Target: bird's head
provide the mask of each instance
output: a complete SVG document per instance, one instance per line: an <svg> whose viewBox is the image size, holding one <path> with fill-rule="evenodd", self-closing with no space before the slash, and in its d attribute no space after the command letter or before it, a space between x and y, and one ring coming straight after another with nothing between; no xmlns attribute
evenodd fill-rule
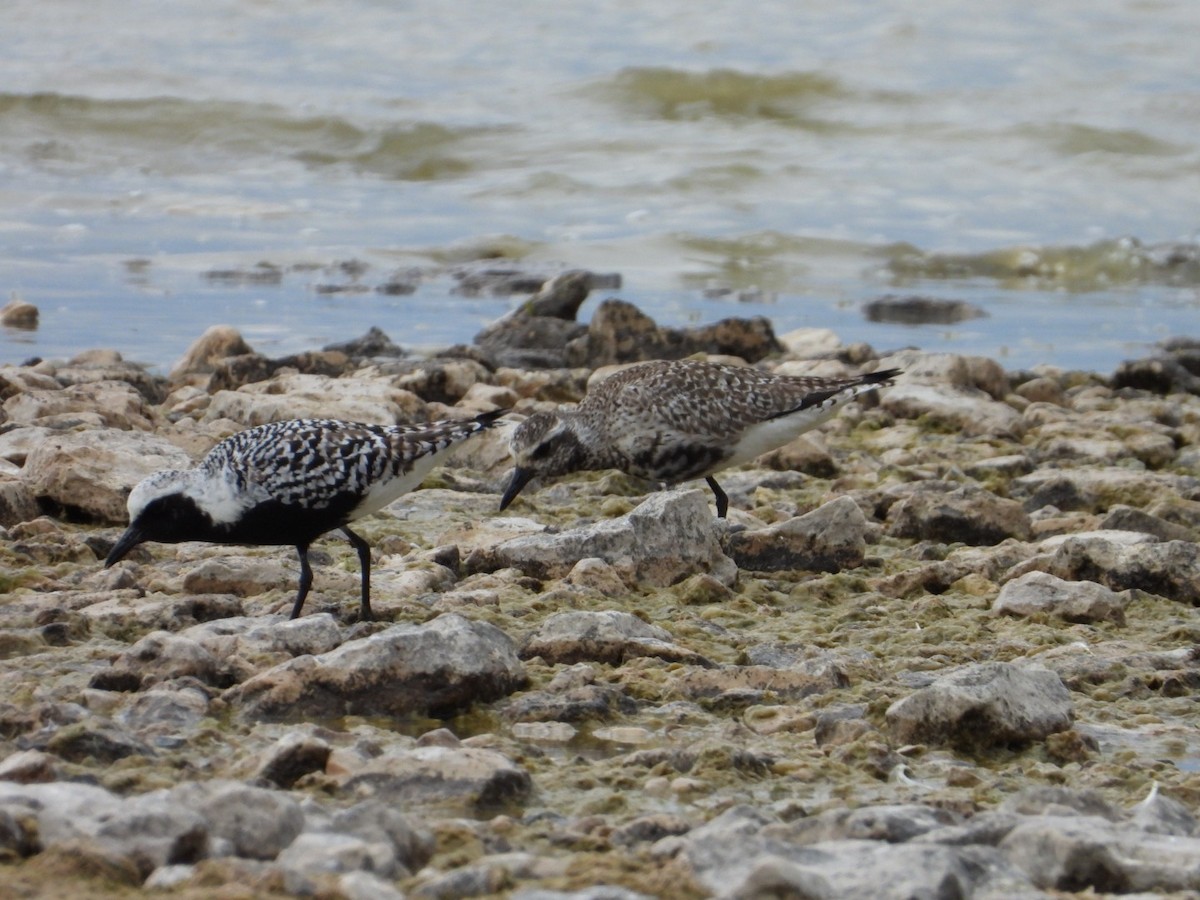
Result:
<svg viewBox="0 0 1200 900"><path fill-rule="evenodd" d="M113 547L105 561L106 568L123 559L133 548L146 541L174 543L198 538L204 528L212 526L212 518L201 506L191 492L191 472L170 470L157 473L148 477L135 486L128 498L129 525Z"/></svg>
<svg viewBox="0 0 1200 900"><path fill-rule="evenodd" d="M515 465L499 509L504 510L515 498L529 481L536 477L549 477L587 468L587 455L577 432L574 420L567 414L555 412L538 412L526 419L514 429L509 438L509 449Z"/></svg>

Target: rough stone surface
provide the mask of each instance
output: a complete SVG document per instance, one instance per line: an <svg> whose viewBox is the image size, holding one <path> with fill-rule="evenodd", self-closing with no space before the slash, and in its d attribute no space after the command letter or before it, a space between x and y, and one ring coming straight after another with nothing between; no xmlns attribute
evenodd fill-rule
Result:
<svg viewBox="0 0 1200 900"><path fill-rule="evenodd" d="M526 659L538 656L551 663L573 664L584 660L615 664L638 656L698 664L706 663L701 656L674 644L667 630L646 623L632 614L610 610L599 612L563 612L550 617L525 643L521 650L521 656Z"/></svg>
<svg viewBox="0 0 1200 900"><path fill-rule="evenodd" d="M842 497L830 502L809 513L763 529L735 533L728 538L727 551L741 569L772 571L799 569L830 572L861 566L866 550L867 521L858 505L851 498Z"/></svg>
<svg viewBox="0 0 1200 900"><path fill-rule="evenodd" d="M1125 622L1125 607L1129 601L1128 591L1119 594L1101 585L1091 582L1066 581L1053 575L1041 572L1031 572L1004 584L992 606L995 613L1022 616L1051 615L1069 622L1084 622L1111 621L1122 626Z"/></svg>
<svg viewBox="0 0 1200 900"><path fill-rule="evenodd" d="M22 476L35 496L49 500L65 509L76 511L96 521L118 524L127 522L126 499L134 485L153 472L171 468L190 468L193 463L186 453L161 438L149 434L111 429L94 429L87 431L65 433L48 437L30 451L22 471Z"/></svg>
<svg viewBox="0 0 1200 900"><path fill-rule="evenodd" d="M469 556L466 567L472 571L490 571L511 566L538 578L563 577L583 558L599 557L613 567L629 583L667 587L697 572L709 572L727 583L736 577L736 566L721 550L712 514L704 494L696 489L655 493L626 516L553 534L544 533L515 538Z"/></svg>
<svg viewBox="0 0 1200 900"><path fill-rule="evenodd" d="M1073 721L1073 708L1069 694L1058 675L1047 669L1017 666L1009 663L984 663L972 665L938 679L932 684L893 704L887 709L887 721L894 739L902 743L920 742L982 748L1025 744L1069 728Z"/></svg>
<svg viewBox="0 0 1200 900"><path fill-rule="evenodd" d="M287 718L347 715L402 715L414 713L444 713L503 696L524 684L526 678L511 640L494 626L446 613L424 626L396 625L369 637L347 642L326 654L300 657L263 672L227 692L226 701L237 704L246 718Z"/></svg>
<svg viewBox="0 0 1200 900"><path fill-rule="evenodd" d="M1011 537L1024 541L1030 537L1030 518L1019 502L995 496L991 492L972 486L955 486L940 482L932 482L920 485L906 497L890 507L888 514L888 532L894 536L977 545L993 545Z"/></svg>
<svg viewBox="0 0 1200 900"><path fill-rule="evenodd" d="M1191 605L1200 605L1200 547L1189 541L1170 541L1129 546L1101 538L1072 538L1063 542L1045 566L1045 571L1062 579L1094 581L1115 591L1138 589Z"/></svg>

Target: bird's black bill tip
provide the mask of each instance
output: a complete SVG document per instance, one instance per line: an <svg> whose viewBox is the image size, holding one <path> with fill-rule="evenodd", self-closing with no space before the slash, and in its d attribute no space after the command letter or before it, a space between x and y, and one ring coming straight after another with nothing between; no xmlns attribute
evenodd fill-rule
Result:
<svg viewBox="0 0 1200 900"><path fill-rule="evenodd" d="M118 540L108 555L104 564L105 568L109 568L122 559L133 549L145 540L141 530L131 525L125 531Z"/></svg>
<svg viewBox="0 0 1200 900"><path fill-rule="evenodd" d="M507 487L501 499L499 510L504 511L516 497L527 483L534 477L534 472L528 469L523 469L519 467L515 467Z"/></svg>

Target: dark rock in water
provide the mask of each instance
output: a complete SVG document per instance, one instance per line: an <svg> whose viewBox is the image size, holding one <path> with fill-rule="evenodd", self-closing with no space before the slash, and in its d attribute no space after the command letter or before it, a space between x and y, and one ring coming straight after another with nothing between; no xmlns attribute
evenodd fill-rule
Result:
<svg viewBox="0 0 1200 900"><path fill-rule="evenodd" d="M754 363L784 349L776 337L769 321L762 317L725 319L706 326L686 329L663 328L629 302L610 298L601 304L592 318L586 333L571 341L566 348L566 361L569 366L589 368L654 359L681 359L699 352L736 356Z"/></svg>
<svg viewBox="0 0 1200 900"><path fill-rule="evenodd" d="M560 273L536 272L495 261L488 261L482 264L474 264L458 267L449 273L459 282L455 292L467 296L479 296L486 294L497 296L507 296L515 294L535 294L546 290L547 286L563 274L571 275L575 272ZM587 290L599 289L614 290L621 286L621 276L616 273L601 273L580 272L587 277ZM553 315L549 312L538 311L536 315Z"/></svg>
<svg viewBox="0 0 1200 900"><path fill-rule="evenodd" d="M226 269L214 269L202 273L202 277L209 281L230 285L276 285L281 283L284 272L278 265L263 261L250 268Z"/></svg>
<svg viewBox="0 0 1200 900"><path fill-rule="evenodd" d="M1181 359L1171 356L1161 356L1122 362L1114 373L1112 380L1114 389L1131 388L1162 394L1177 393L1187 393L1200 394L1200 375L1193 374Z"/></svg>
<svg viewBox="0 0 1200 900"><path fill-rule="evenodd" d="M920 296L901 296L887 295L864 305L863 311L867 321L887 323L913 325L926 324L951 324L987 316L986 311L972 304L958 300L949 300Z"/></svg>
<svg viewBox="0 0 1200 900"><path fill-rule="evenodd" d="M594 275L585 271L569 271L550 280L528 301L511 313L492 323L475 336L475 343L496 366L558 368L564 366L563 349L568 342L586 331L586 327L576 322L577 311L590 293Z"/></svg>
<svg viewBox="0 0 1200 900"><path fill-rule="evenodd" d="M387 334L376 326L372 326L363 336L349 341L327 345L322 350L342 353L351 358L367 358L383 356L388 357L399 357L404 355L403 349L391 341Z"/></svg>

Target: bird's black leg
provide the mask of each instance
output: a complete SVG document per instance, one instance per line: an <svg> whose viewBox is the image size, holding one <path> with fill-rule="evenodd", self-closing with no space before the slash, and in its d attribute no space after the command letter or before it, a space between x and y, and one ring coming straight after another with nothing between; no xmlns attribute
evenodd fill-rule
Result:
<svg viewBox="0 0 1200 900"><path fill-rule="evenodd" d="M297 550L299 557L301 569L297 595L290 618L295 619L299 617L306 598L312 584L313 574L308 558L308 545L297 545Z"/></svg>
<svg viewBox="0 0 1200 900"><path fill-rule="evenodd" d="M706 481L712 490L714 494L716 502L717 518L725 518L728 508L728 498L726 494L717 482L712 476L706 476Z"/></svg>
<svg viewBox="0 0 1200 900"><path fill-rule="evenodd" d="M362 621L373 621L373 616L370 604L370 584L371 552L368 543L360 536L347 527L342 527L342 531L356 550L360 561L361 579L361 610L360 617Z"/></svg>

